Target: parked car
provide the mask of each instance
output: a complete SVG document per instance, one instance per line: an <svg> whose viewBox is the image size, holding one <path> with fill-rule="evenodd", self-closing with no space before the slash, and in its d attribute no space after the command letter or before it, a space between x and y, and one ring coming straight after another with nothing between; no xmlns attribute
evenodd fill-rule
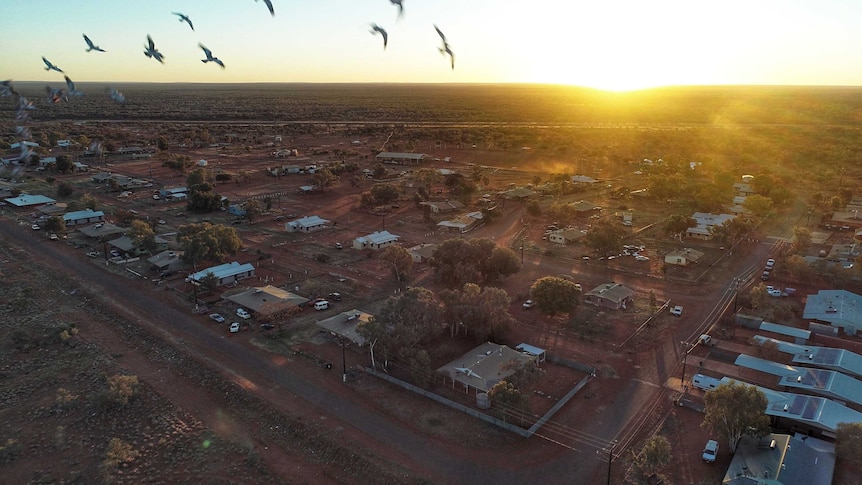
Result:
<svg viewBox="0 0 862 485"><path fill-rule="evenodd" d="M715 462L719 446L718 442L714 440L708 440L708 441L703 451L702 458L706 463L711 463Z"/></svg>
<svg viewBox="0 0 862 485"><path fill-rule="evenodd" d="M260 328L265 331L271 330L275 328L275 324L263 323L261 325L260 323Z"/></svg>
<svg viewBox="0 0 862 485"><path fill-rule="evenodd" d="M771 270L774 268L775 260L771 258L767 260L765 267L767 270Z"/></svg>
<svg viewBox="0 0 862 485"><path fill-rule="evenodd" d="M535 302L532 300L527 300L522 305L524 309L530 309L534 307L535 306Z"/></svg>
<svg viewBox="0 0 862 485"><path fill-rule="evenodd" d="M670 313L671 315L679 317L682 315L683 311L683 307L678 305L671 308Z"/></svg>
<svg viewBox="0 0 862 485"><path fill-rule="evenodd" d="M229 329L230 333L235 333L239 332L240 328L240 323L238 322L232 322L230 325Z"/></svg>
<svg viewBox="0 0 862 485"><path fill-rule="evenodd" d="M342 297L343 296L339 293L335 292L328 294L328 299L334 301L341 301Z"/></svg>
<svg viewBox="0 0 862 485"><path fill-rule="evenodd" d="M226 320L225 319L224 317L217 313L209 314L209 318L213 320L218 323L222 323Z"/></svg>
<svg viewBox="0 0 862 485"><path fill-rule="evenodd" d="M251 314L246 310L245 309L240 307L241 308L237 308L236 313L240 318L247 319L251 318Z"/></svg>
<svg viewBox="0 0 862 485"><path fill-rule="evenodd" d="M765 281L769 279L770 273L769 271L763 271L761 275L761 280Z"/></svg>
<svg viewBox="0 0 862 485"><path fill-rule="evenodd" d="M50 240L59 240L59 238L55 233L51 233L49 237Z"/></svg>
<svg viewBox="0 0 862 485"><path fill-rule="evenodd" d="M95 258L96 258L100 256L100 253L96 251L91 251L86 254L90 257Z"/></svg>
<svg viewBox="0 0 862 485"><path fill-rule="evenodd" d="M338 242L335 245L336 249L343 249L343 247L342 243Z"/></svg>
<svg viewBox="0 0 862 485"><path fill-rule="evenodd" d="M37 230L37 231L41 229L41 228L37 223L36 225L35 223L31 225L32 230Z"/></svg>

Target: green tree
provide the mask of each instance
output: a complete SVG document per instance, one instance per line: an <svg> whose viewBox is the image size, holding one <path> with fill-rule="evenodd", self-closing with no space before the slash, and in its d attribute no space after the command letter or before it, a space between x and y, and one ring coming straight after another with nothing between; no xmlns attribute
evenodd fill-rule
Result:
<svg viewBox="0 0 862 485"><path fill-rule="evenodd" d="M62 198L66 198L71 196L74 192L74 187L70 183L66 182L62 182L57 185L56 192L58 197Z"/></svg>
<svg viewBox="0 0 862 485"><path fill-rule="evenodd" d="M648 438L640 454L636 455L635 462L638 468L644 476L650 476L659 473L671 463L672 457L672 449L670 443L664 436L659 435L655 435Z"/></svg>
<svg viewBox="0 0 862 485"><path fill-rule="evenodd" d="M530 408L529 402L529 398L512 384L504 380L494 385L488 392L495 414L502 419L507 420L507 417L513 414L517 417L521 414L517 411L523 412L529 412ZM512 408L517 410L513 413Z"/></svg>
<svg viewBox="0 0 862 485"><path fill-rule="evenodd" d="M698 226L696 220L690 217L678 214L673 214L668 219L664 226L664 231L666 235L677 238L681 241L689 228L692 228Z"/></svg>
<svg viewBox="0 0 862 485"><path fill-rule="evenodd" d="M188 199L187 208L189 211L201 213L210 212L217 210L222 206L221 197L218 193L216 193L211 185L207 183L202 183L190 188Z"/></svg>
<svg viewBox="0 0 862 485"><path fill-rule="evenodd" d="M743 204L743 207L748 210L757 218L761 220L767 218L773 213L774 207L773 201L767 197L756 194L754 195L748 196Z"/></svg>
<svg viewBox="0 0 862 485"><path fill-rule="evenodd" d="M432 384L435 371L432 366L430 357L427 351L421 349L412 352L408 359L412 378L414 384L422 388L428 388Z"/></svg>
<svg viewBox="0 0 862 485"><path fill-rule="evenodd" d="M542 210L540 205L537 200L531 200L527 203L526 210L527 214L534 217L538 217L542 215Z"/></svg>
<svg viewBox="0 0 862 485"><path fill-rule="evenodd" d="M727 443L731 454L735 452L739 439L746 434L758 438L769 432L770 418L765 414L768 404L768 400L765 394L753 385L731 382L724 383L705 394L705 417L701 426L722 439Z"/></svg>
<svg viewBox="0 0 862 485"><path fill-rule="evenodd" d="M59 216L51 216L46 220L45 227L46 232L58 234L65 233L67 229L65 222L63 218Z"/></svg>
<svg viewBox="0 0 862 485"><path fill-rule="evenodd" d="M86 208L91 210L95 210L98 202L95 197L88 193L84 193L80 199L81 204Z"/></svg>
<svg viewBox="0 0 862 485"><path fill-rule="evenodd" d="M55 168L59 173L65 174L72 170L73 164L72 166L72 161L70 157L66 155L60 155L56 157Z"/></svg>
<svg viewBox="0 0 862 485"><path fill-rule="evenodd" d="M849 423L840 423L837 425L836 438L836 453L838 460L852 464L856 468L862 467L862 423L855 422Z"/></svg>
<svg viewBox="0 0 862 485"><path fill-rule="evenodd" d="M380 260L388 265L391 269L397 281L401 283L404 277L408 275L412 270L414 262L411 253L401 246L388 246L380 255Z"/></svg>
<svg viewBox="0 0 862 485"><path fill-rule="evenodd" d="M263 212L263 207L261 203L256 199L251 199L242 204L245 211L245 218L252 224Z"/></svg>
<svg viewBox="0 0 862 485"><path fill-rule="evenodd" d="M797 254L804 254L807 249L812 245L812 235L809 228L802 226L795 226L793 230L793 252Z"/></svg>
<svg viewBox="0 0 862 485"><path fill-rule="evenodd" d="M623 239L627 234L625 227L608 220L600 220L595 223L587 233L584 239L584 244L599 254L604 255L616 254L621 251Z"/></svg>
<svg viewBox="0 0 862 485"><path fill-rule="evenodd" d="M227 182L231 180L233 176L229 173L225 172L222 172L215 175L215 181L218 182Z"/></svg>
<svg viewBox="0 0 862 485"><path fill-rule="evenodd" d="M504 339L514 326L515 320L508 311L511 301L508 294L503 289L491 287L481 289L478 285L471 283L466 283L462 290L442 290L438 296L443 305L443 318L447 323L453 337L462 330L478 342Z"/></svg>
<svg viewBox="0 0 862 485"><path fill-rule="evenodd" d="M131 445L120 439L115 437L110 440L107 447L104 459L102 463L103 471L103 478L106 483L113 481L113 475L121 465L132 462L139 456L139 452L135 450Z"/></svg>
<svg viewBox="0 0 862 485"><path fill-rule="evenodd" d="M370 190L374 205L387 205L393 203L398 200L399 194L397 187L389 184L375 184Z"/></svg>
<svg viewBox="0 0 862 485"><path fill-rule="evenodd" d="M550 276L537 279L531 287L530 292L531 299L536 302L536 306L541 312L551 316L561 313L565 313L570 314L577 308L581 294L576 285L572 282L566 279Z"/></svg>
<svg viewBox="0 0 862 485"><path fill-rule="evenodd" d="M217 278L213 272L208 272L199 279L199 285L202 291L206 293L211 293L215 291L218 287L218 276Z"/></svg>
<svg viewBox="0 0 862 485"><path fill-rule="evenodd" d="M323 168L315 171L316 172L312 175L312 179L315 185L324 191L329 187L336 183L339 179L339 177L335 175L327 168Z"/></svg>
<svg viewBox="0 0 862 485"><path fill-rule="evenodd" d="M109 403L123 406L128 404L135 395L138 387L138 377L133 375L115 375L107 379L107 384L108 388L105 392L105 397Z"/></svg>
<svg viewBox="0 0 862 485"><path fill-rule="evenodd" d="M189 172L186 178L186 185L190 190L195 187L208 181L208 178L206 173L203 169L199 168Z"/></svg>
<svg viewBox="0 0 862 485"><path fill-rule="evenodd" d="M520 270L520 265L518 256L508 248L498 247L494 241L487 239L477 239L467 240L460 238L446 240L439 246L435 250L429 264L435 269L435 278L449 288L460 288L466 283L488 283L513 274Z"/></svg>
<svg viewBox="0 0 862 485"><path fill-rule="evenodd" d="M234 228L221 225L213 225L209 223L181 225L178 232L178 239L184 250L183 259L188 263L194 265L199 262L205 261L222 262L227 255L233 254L242 246L242 242Z"/></svg>
<svg viewBox="0 0 862 485"><path fill-rule="evenodd" d="M131 222L131 227L128 234L135 247L139 248L144 251L149 252L155 250L156 246L155 237L155 233L152 227L147 223L139 219L136 219Z"/></svg>
<svg viewBox="0 0 862 485"><path fill-rule="evenodd" d="M814 268L807 262L803 256L796 254L786 257L782 264L782 268L794 281L803 282L810 281L815 275Z"/></svg>

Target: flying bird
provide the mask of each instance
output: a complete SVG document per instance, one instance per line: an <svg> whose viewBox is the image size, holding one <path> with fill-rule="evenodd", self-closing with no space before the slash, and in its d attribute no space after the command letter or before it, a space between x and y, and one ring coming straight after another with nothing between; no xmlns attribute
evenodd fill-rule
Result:
<svg viewBox="0 0 862 485"><path fill-rule="evenodd" d="M88 47L86 50L86 52L94 51L93 50L101 52L106 52L106 51L98 46L96 46L86 34L83 34L83 37Z"/></svg>
<svg viewBox="0 0 862 485"><path fill-rule="evenodd" d="M112 100L120 104L124 104L125 100L125 98L124 94L120 92L116 89L114 88L110 88L110 96Z"/></svg>
<svg viewBox="0 0 862 485"><path fill-rule="evenodd" d="M398 13L398 18L401 18L403 15L403 0L389 0L392 5L397 5L399 10Z"/></svg>
<svg viewBox="0 0 862 485"><path fill-rule="evenodd" d="M32 137L30 130L26 127L22 126L16 126L16 134L29 141Z"/></svg>
<svg viewBox="0 0 862 485"><path fill-rule="evenodd" d="M153 58L160 62L160 63L164 63L164 57L162 53L161 53L155 48L154 43L150 35L147 36L148 44L149 45L145 45L145 49L144 54L148 57Z"/></svg>
<svg viewBox="0 0 862 485"><path fill-rule="evenodd" d="M63 100L68 101L68 96L63 88L52 88L46 84L47 102L56 104Z"/></svg>
<svg viewBox="0 0 862 485"><path fill-rule="evenodd" d="M271 0L263 0L272 16L274 16L274 9ZM259 0L255 0L256 2Z"/></svg>
<svg viewBox="0 0 862 485"><path fill-rule="evenodd" d="M441 54L445 55L448 54L451 60L451 67L454 71L454 55L449 45L445 36L439 28L438 28L435 23L434 27L436 31L440 37L443 43L442 47L438 48Z"/></svg>
<svg viewBox="0 0 862 485"><path fill-rule="evenodd" d="M54 65L43 56L42 59L45 64L46 65L45 70L54 70L58 72L63 73L64 71L58 67Z"/></svg>
<svg viewBox="0 0 862 485"><path fill-rule="evenodd" d="M75 85L73 81L66 75L64 76L68 90L67 95L77 96L81 96L84 94L82 91L78 91L75 87Z"/></svg>
<svg viewBox="0 0 862 485"><path fill-rule="evenodd" d="M199 43L199 47L203 50L207 58L200 61L204 63L213 62L219 65L224 69L225 67L224 63L218 58L213 56L211 51L202 44Z"/></svg>
<svg viewBox="0 0 862 485"><path fill-rule="evenodd" d="M11 84L11 78L10 80L0 81L0 97L7 97L11 95L19 95L14 89Z"/></svg>
<svg viewBox="0 0 862 485"><path fill-rule="evenodd" d="M28 111L36 109L36 108L33 102L28 100L26 97L19 95L18 98L19 103L16 112L16 121L24 121L28 119L29 115Z"/></svg>
<svg viewBox="0 0 862 485"><path fill-rule="evenodd" d="M182 13L174 12L171 13L179 17L179 21L181 22L185 22L190 26L191 30L195 31L192 22L188 16Z"/></svg>
<svg viewBox="0 0 862 485"><path fill-rule="evenodd" d="M384 50L386 49L388 41L388 35L386 31L375 23L371 24L372 29L370 32L373 34L377 35L379 33L383 38L384 46Z"/></svg>

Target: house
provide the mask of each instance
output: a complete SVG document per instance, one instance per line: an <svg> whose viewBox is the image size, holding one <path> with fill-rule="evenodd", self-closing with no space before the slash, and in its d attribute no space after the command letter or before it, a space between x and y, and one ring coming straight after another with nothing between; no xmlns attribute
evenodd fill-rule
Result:
<svg viewBox="0 0 862 485"><path fill-rule="evenodd" d="M802 318L806 320L812 320L819 323L825 323L838 328L842 328L847 335L854 335L862 326L862 296L845 290L821 290L816 294L807 296Z"/></svg>
<svg viewBox="0 0 862 485"><path fill-rule="evenodd" d="M703 252L689 248L684 248L682 249L678 249L671 251L666 254L664 259L665 263L682 266L687 266L692 263L696 264L704 256Z"/></svg>
<svg viewBox="0 0 862 485"><path fill-rule="evenodd" d="M416 153L381 152L375 156L375 161L379 163L403 165L417 165L424 160L427 156L426 154Z"/></svg>
<svg viewBox="0 0 862 485"><path fill-rule="evenodd" d="M81 225L104 222L104 211L94 211L90 209L80 211L70 212L63 215L64 221L67 227L70 226Z"/></svg>
<svg viewBox="0 0 862 485"><path fill-rule="evenodd" d="M67 203L49 203L37 207L36 210L41 214L48 216L59 216L65 213L67 207Z"/></svg>
<svg viewBox="0 0 862 485"><path fill-rule="evenodd" d="M289 232L300 232L307 233L319 230L325 229L330 221L321 218L316 215L308 216L285 223L285 230Z"/></svg>
<svg viewBox="0 0 862 485"><path fill-rule="evenodd" d="M365 339L356 331L359 324L373 321L374 316L366 312L355 309L343 312L329 318L315 322L317 325L328 331L335 336L347 339L361 347L365 344Z"/></svg>
<svg viewBox="0 0 862 485"><path fill-rule="evenodd" d="M571 182L574 184L593 184L597 182L597 180L591 177L586 176L582 175L576 175L571 177Z"/></svg>
<svg viewBox="0 0 862 485"><path fill-rule="evenodd" d="M150 263L151 267L158 271L176 271L182 269L185 265L182 259L184 252L182 251L164 250L154 255L147 259L148 263Z"/></svg>
<svg viewBox="0 0 862 485"><path fill-rule="evenodd" d="M429 207L430 211L434 214L447 213L462 209L466 206L460 202L456 200L447 200L442 202L438 201L421 202L421 204Z"/></svg>
<svg viewBox="0 0 862 485"><path fill-rule="evenodd" d="M849 207L848 205L843 211L835 211L830 221L832 225L838 227L836 228L850 229L856 230L862 228L862 217L858 216L859 209Z"/></svg>
<svg viewBox="0 0 862 485"><path fill-rule="evenodd" d="M513 189L500 193L501 197L508 199L514 199L521 200L529 198L535 195L536 192L527 188L522 187L518 187Z"/></svg>
<svg viewBox="0 0 862 485"><path fill-rule="evenodd" d="M734 183L733 188L742 196L746 196L753 195L756 193L750 183L744 182L740 183Z"/></svg>
<svg viewBox="0 0 862 485"><path fill-rule="evenodd" d="M8 204L18 207L27 207L35 205L49 204L57 202L55 200L47 196L39 195L22 194L18 196L4 199Z"/></svg>
<svg viewBox="0 0 862 485"><path fill-rule="evenodd" d="M138 256L144 252L142 248L138 247L135 243L133 239L126 235L110 241L106 244L118 249L122 254L133 256ZM161 237L155 236L155 251L159 251L159 252L167 250L168 242Z"/></svg>
<svg viewBox="0 0 862 485"><path fill-rule="evenodd" d="M279 312L292 310L302 306L309 301L309 299L271 285L261 287L248 288L223 297L228 300L263 317L269 316Z"/></svg>
<svg viewBox="0 0 862 485"><path fill-rule="evenodd" d="M84 225L77 230L89 238L98 239L103 239L109 236L117 234L124 234L126 230L113 224L107 223L97 223L89 225Z"/></svg>
<svg viewBox="0 0 862 485"><path fill-rule="evenodd" d="M364 236L357 237L354 241L353 247L360 250L365 249L370 249L377 250L393 244L399 240L401 236L394 235L385 230L383 231L375 231L374 233Z"/></svg>
<svg viewBox="0 0 862 485"><path fill-rule="evenodd" d="M165 188L159 190L159 194L163 199L183 198L187 197L189 192L188 187L174 187L172 188Z"/></svg>
<svg viewBox="0 0 862 485"><path fill-rule="evenodd" d="M246 215L246 211L244 207L240 204L231 204L228 208L227 212L232 215L239 217L243 217Z"/></svg>
<svg viewBox="0 0 862 485"><path fill-rule="evenodd" d="M611 283L603 284L584 294L585 302L597 306L613 309L626 309L628 305L633 303L635 292L619 283Z"/></svg>
<svg viewBox="0 0 862 485"><path fill-rule="evenodd" d="M722 482L723 485L795 485L828 484L832 483L836 459L835 444L797 433L793 435L772 433L760 439L749 435L743 435L738 442L735 453Z"/></svg>
<svg viewBox="0 0 862 485"><path fill-rule="evenodd" d="M826 257L826 260L830 262L843 263L854 262L859 255L862 254L862 245L854 243L852 244L833 244L829 252Z"/></svg>
<svg viewBox="0 0 862 485"><path fill-rule="evenodd" d="M711 240L713 236L713 228L717 226L721 226L736 217L731 214L721 214L717 215L709 213L696 212L690 217L697 222L696 227L691 227L686 230L686 237L704 240Z"/></svg>
<svg viewBox="0 0 862 485"><path fill-rule="evenodd" d="M490 342L486 342L437 369L437 373L443 374L445 383L451 382L453 388L457 385L462 386L467 393L474 393L487 392L496 384L514 374L528 365L535 365L536 357L527 353L518 351L503 345Z"/></svg>
<svg viewBox="0 0 862 485"><path fill-rule="evenodd" d="M437 244L432 244L425 243L409 248L408 251L411 255L415 263L419 263L426 262L433 256L434 251L437 247Z"/></svg>
<svg viewBox="0 0 862 485"><path fill-rule="evenodd" d="M466 233L478 226L484 218L482 211L477 211L463 215L451 220L438 222L437 226L444 227L452 230L456 230L461 233Z"/></svg>
<svg viewBox="0 0 862 485"><path fill-rule="evenodd" d="M573 209L576 212L580 215L588 214L602 210L602 208L589 201L582 200L580 201L571 203L570 205Z"/></svg>
<svg viewBox="0 0 862 485"><path fill-rule="evenodd" d="M565 228L553 231L548 236L548 240L553 243L565 245L571 243L576 242L585 237L588 231L575 228Z"/></svg>
<svg viewBox="0 0 862 485"><path fill-rule="evenodd" d="M234 261L202 270L192 274L187 277L186 281L199 285L202 279L211 274L216 277L217 286L233 283L239 280L255 276L255 269L253 265L249 263L243 264Z"/></svg>
<svg viewBox="0 0 862 485"><path fill-rule="evenodd" d="M89 170L89 165L81 163L76 161L72 163L75 172L84 172Z"/></svg>

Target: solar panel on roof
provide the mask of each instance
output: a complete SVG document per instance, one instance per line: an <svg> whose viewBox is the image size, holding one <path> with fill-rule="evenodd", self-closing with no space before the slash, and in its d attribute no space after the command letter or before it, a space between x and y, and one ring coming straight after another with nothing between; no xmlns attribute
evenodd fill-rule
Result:
<svg viewBox="0 0 862 485"><path fill-rule="evenodd" d="M818 363L835 365L839 362L842 349L826 348L827 349L822 349L817 352L814 357L814 362Z"/></svg>
<svg viewBox="0 0 862 485"><path fill-rule="evenodd" d="M807 397L799 395L794 395L793 400L788 409L788 413L793 414L799 414L802 410L805 405L805 402Z"/></svg>
<svg viewBox="0 0 862 485"><path fill-rule="evenodd" d="M801 415L803 418L811 420L815 419L816 416L821 404L821 400L816 400L812 398L808 397L806 400L805 407Z"/></svg>

